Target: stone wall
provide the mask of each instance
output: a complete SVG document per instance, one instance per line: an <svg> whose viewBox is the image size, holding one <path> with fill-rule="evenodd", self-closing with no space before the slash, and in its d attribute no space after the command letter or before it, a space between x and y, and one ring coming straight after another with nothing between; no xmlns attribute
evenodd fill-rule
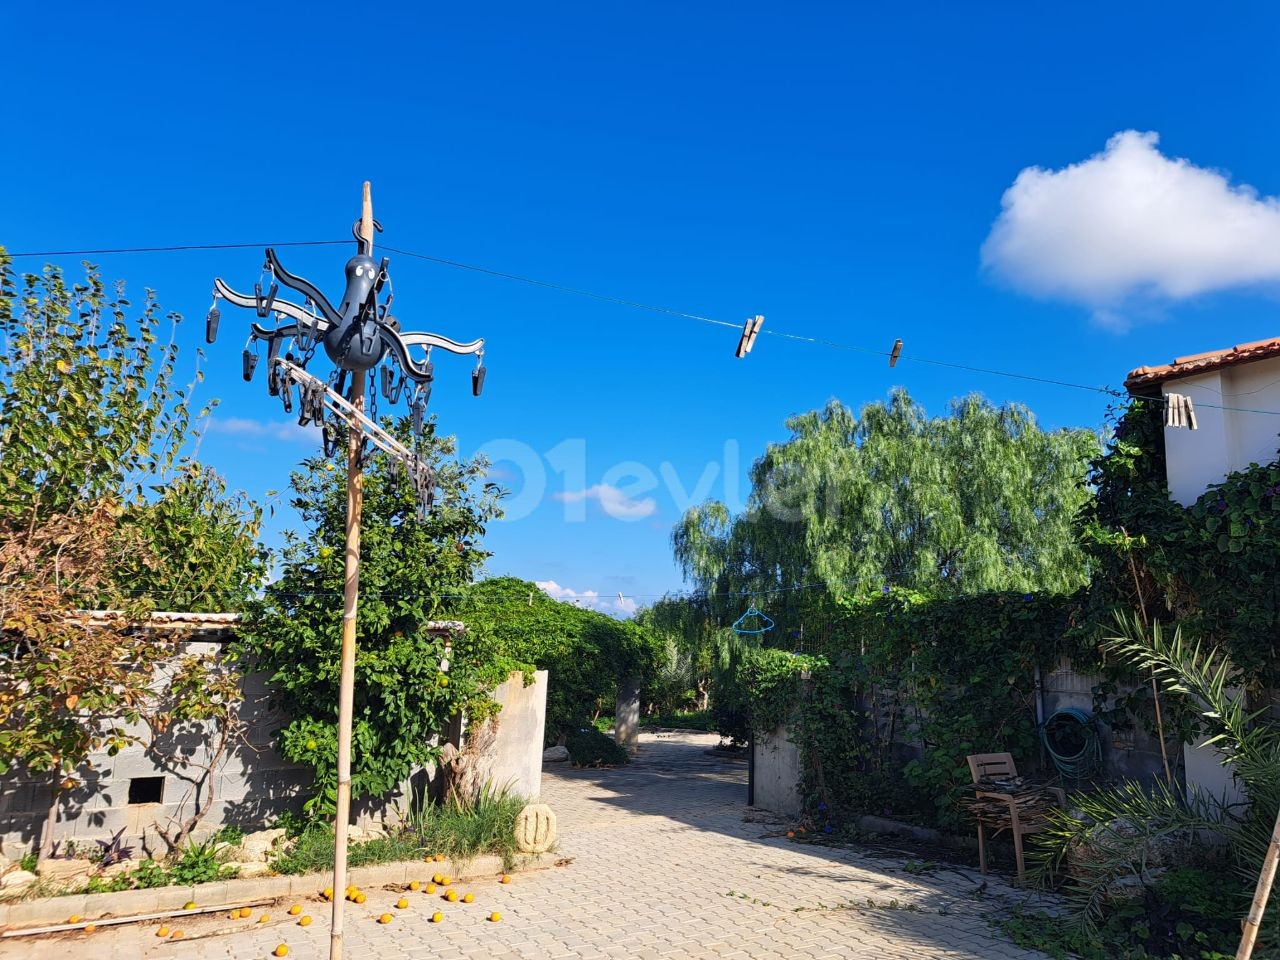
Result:
<svg viewBox="0 0 1280 960"><path fill-rule="evenodd" d="M494 691L493 698L503 707L497 719L496 734L489 749L492 759L488 771L488 780L496 790L508 789L526 799L535 800L541 793L542 761L548 679L548 671L542 670L534 673L534 683L525 686L523 674L515 672Z"/></svg>
<svg viewBox="0 0 1280 960"><path fill-rule="evenodd" d="M62 795L53 836L63 847L69 840L82 850L123 830L123 841L141 853L166 851L156 828L177 823L213 799L196 835L204 837L225 825L235 825L248 832L262 829L286 811L299 812L311 770L285 761L272 749L274 735L288 720L281 714L263 675L249 674L242 681L244 697L240 712L246 734L243 741L232 745L212 775L212 792L200 782L210 761L210 746L203 730L187 725L178 733L159 737L151 750L129 745L113 757L98 752L77 775L84 785ZM525 687L518 673L493 694L503 708L495 725L496 736L485 752L484 762L491 780L533 799L540 792L547 672L538 671L535 684ZM52 795L49 782L12 774L0 777L0 855L15 860L40 844ZM436 795L439 786L433 766L416 771L387 797L353 804L353 821L362 828L395 822L408 812L416 798ZM200 632L201 639L180 644L178 656L221 653L231 634L224 628ZM455 721L441 736L457 745L464 725Z"/></svg>
<svg viewBox="0 0 1280 960"><path fill-rule="evenodd" d="M803 772L799 746L790 741L787 728L782 725L769 734L757 734L752 740L753 764L754 807L790 816L800 815L803 808L800 787Z"/></svg>
<svg viewBox="0 0 1280 960"><path fill-rule="evenodd" d="M155 828L178 822L213 797L201 829L208 833L227 823L254 830L285 811L299 808L301 791L310 778L309 772L280 758L271 747L272 735L282 724L262 675L247 675L243 681L244 699L240 711L246 734L243 742L233 744L205 784L200 783L210 762L211 747L202 729L192 726L157 738L152 751L132 744L113 757L103 752L91 755L89 766L77 772L84 785L63 794L54 828L55 841L93 848L93 840L108 838L123 829L125 842L140 848L164 851ZM0 778L0 852L9 857L38 845L46 820L51 794L49 782L11 775ZM226 637L179 644L179 656L221 653Z"/></svg>

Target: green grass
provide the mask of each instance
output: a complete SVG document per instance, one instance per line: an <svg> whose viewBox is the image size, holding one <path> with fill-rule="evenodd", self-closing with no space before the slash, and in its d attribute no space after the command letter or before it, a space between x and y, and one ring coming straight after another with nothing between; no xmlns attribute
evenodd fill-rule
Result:
<svg viewBox="0 0 1280 960"><path fill-rule="evenodd" d="M402 829L385 837L348 844L348 862L351 867L373 864L418 859L428 855L443 854L455 864L464 864L479 855L488 854L500 856L506 869L513 867L518 853L515 838L516 818L527 801L507 793L486 790L473 803L464 804L454 801L415 809ZM333 825L319 822L304 826L293 844L271 863L277 873L293 875L326 870L331 866L334 852Z"/></svg>

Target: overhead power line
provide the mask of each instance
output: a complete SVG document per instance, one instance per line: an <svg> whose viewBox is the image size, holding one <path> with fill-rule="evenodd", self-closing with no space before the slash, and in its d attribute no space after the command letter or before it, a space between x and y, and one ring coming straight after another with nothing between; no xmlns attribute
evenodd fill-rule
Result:
<svg viewBox="0 0 1280 960"><path fill-rule="evenodd" d="M380 248L397 255L603 302L738 330L742 324L635 300L450 259L384 245ZM275 247L323 246L349 244L349 239L252 243L192 244L167 246L51 251L26 251L7 254L11 258L156 253ZM985 375L1087 391L1117 398L1129 397L1128 392L1107 386L1082 383L1044 376L918 356L902 351L895 358L897 362L909 362ZM766 328L757 331L767 336L888 358L893 357L894 351ZM1267 410L1197 402L1197 406L1235 412L1280 416L1280 410Z"/></svg>

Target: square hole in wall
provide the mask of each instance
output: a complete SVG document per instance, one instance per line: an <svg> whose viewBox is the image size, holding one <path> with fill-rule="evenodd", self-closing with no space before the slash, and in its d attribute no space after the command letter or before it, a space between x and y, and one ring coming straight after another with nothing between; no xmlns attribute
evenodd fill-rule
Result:
<svg viewBox="0 0 1280 960"><path fill-rule="evenodd" d="M161 803L163 794L164 777L159 776L155 777L147 777L131 778L129 782L127 803L131 805L138 804Z"/></svg>

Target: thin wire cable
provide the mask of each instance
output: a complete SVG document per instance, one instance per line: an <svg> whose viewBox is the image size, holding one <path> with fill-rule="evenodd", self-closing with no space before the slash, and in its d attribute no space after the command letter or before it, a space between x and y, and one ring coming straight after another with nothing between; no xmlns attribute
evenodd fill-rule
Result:
<svg viewBox="0 0 1280 960"><path fill-rule="evenodd" d="M741 324L621 297L598 293L580 288L390 246L383 244L380 248L398 255L604 302L733 329L741 329ZM348 240L281 241L273 244L248 243L204 244L86 250L21 252L7 254L11 258L47 256L71 256L235 249L272 246L285 247L339 245L352 242ZM899 362L917 363L980 374L1087 391L1117 398L1129 397L1127 392L1113 388L912 355L904 351L899 357ZM883 357L891 356L889 351L762 327L759 333L779 338ZM1199 403L1200 407L1235 412L1280 416L1280 410L1267 410L1206 403Z"/></svg>
<svg viewBox="0 0 1280 960"><path fill-rule="evenodd" d="M6 255L13 259L35 257L100 255L150 253L237 249L259 247L291 247L336 245L350 243L350 240L317 240L313 241L291 241L271 243L245 243L199 244L168 246L124 248L108 248L84 250L45 251L9 253Z"/></svg>
<svg viewBox="0 0 1280 960"><path fill-rule="evenodd" d="M381 249L403 256L448 266L567 293L596 300L731 328L740 328L739 324L684 312L666 307L589 291L583 289L496 270L449 259L436 257L396 248L382 244Z"/></svg>

